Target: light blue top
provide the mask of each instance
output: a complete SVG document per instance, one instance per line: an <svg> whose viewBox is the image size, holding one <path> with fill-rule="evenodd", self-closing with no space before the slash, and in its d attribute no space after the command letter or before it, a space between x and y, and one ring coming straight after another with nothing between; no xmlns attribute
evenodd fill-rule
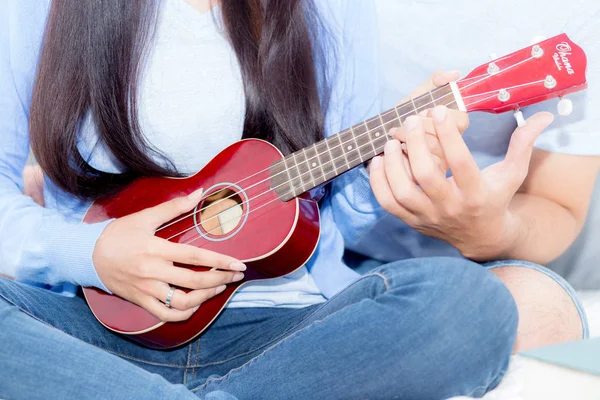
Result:
<svg viewBox="0 0 600 400"><path fill-rule="evenodd" d="M600 155L600 40L600 29L596 19L600 12L600 4L594 0L566 3L562 0L549 0L544 2L508 0L501 2L485 0L479 2L428 0L379 1L379 28L384 34L382 58L389 92L407 94L436 69L458 69L465 73L486 60L487 53L495 52L500 55L528 45L532 37L539 35L551 36L564 31L583 47L588 56L588 91L571 96L576 109L572 116L558 118L536 143L536 147L549 151L587 155ZM24 280L47 283L56 291L72 295L77 284L103 287L93 268L91 257L95 243L106 224L87 225L79 223L89 204L55 190L45 190L46 209L39 207L29 198L22 195L22 169L26 161L29 145L27 119L40 43L48 10L48 0L8 0L0 2L0 270ZM374 200L363 169L358 169L336 179L321 207L322 235L317 251L306 266L325 298L331 296L358 276L341 261L344 244L357 251L385 261L418 256L459 255L455 250L443 242L420 235L395 218L385 214ZM333 1L319 0L326 21L338 40L336 84L328 119L327 133L332 134L381 110L378 101L378 62L374 5L371 0ZM481 167L500 160L504 156L510 135L516 125L511 115L472 114L470 128L464 137ZM526 116L537 110L555 110L556 101L551 101L524 109ZM400 96L384 96L385 107L392 106Z"/></svg>
<svg viewBox="0 0 600 400"><path fill-rule="evenodd" d="M49 0L7 0L0 3L0 271L14 276L20 280L45 284L52 290L68 295L74 295L77 285L100 287L105 289L92 264L92 255L95 244L107 223L85 224L80 222L89 204L59 190L49 182L45 182L45 209L39 206L23 194L22 172L29 154L28 116L41 41L49 6ZM332 100L327 119L327 134L335 133L380 111L374 4L369 0L341 1L322 0L317 3L337 45L335 77ZM321 207L322 229L321 240L307 267L324 297L330 297L358 276L342 263L344 243L341 233L356 238L374 219L376 213L371 213L368 204L375 204L364 169L357 169L337 179L329 189L329 193Z"/></svg>

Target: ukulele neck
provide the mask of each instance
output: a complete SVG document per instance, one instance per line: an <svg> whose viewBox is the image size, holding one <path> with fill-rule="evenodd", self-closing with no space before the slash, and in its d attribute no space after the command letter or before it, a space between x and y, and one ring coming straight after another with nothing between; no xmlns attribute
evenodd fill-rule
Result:
<svg viewBox="0 0 600 400"><path fill-rule="evenodd" d="M457 99L451 85L445 85L416 98L412 99L374 117L353 126L339 133L293 153L272 165L270 170L271 178L271 187L282 201L287 201L331 180L344 173L383 153L385 143L392 139L388 133L391 129L401 127L405 119L420 112L438 105L443 105L451 109L459 109L460 98L457 104Z"/></svg>

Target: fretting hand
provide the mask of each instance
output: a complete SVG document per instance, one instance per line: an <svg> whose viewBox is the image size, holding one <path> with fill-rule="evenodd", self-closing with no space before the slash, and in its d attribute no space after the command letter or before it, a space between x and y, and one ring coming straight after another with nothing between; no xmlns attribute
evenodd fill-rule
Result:
<svg viewBox="0 0 600 400"><path fill-rule="evenodd" d="M433 158L433 162L440 171L444 173L449 170L436 134L431 116L431 107L419 113L424 130L426 134L425 139L428 145ZM453 71L449 72L441 71L437 71L426 81L417 88L407 97L401 100L400 104L409 102L411 98L416 98L459 78L459 72ZM388 134L401 142L404 150L402 157L407 169L410 178L416 182L409 167L408 157L406 153L406 131L403 127L391 129ZM457 124L458 129L462 133L469 127L469 119L467 113L454 110L449 110Z"/></svg>
<svg viewBox="0 0 600 400"><path fill-rule="evenodd" d="M107 288L115 294L144 308L162 321L179 321L188 319L203 302L223 291L226 284L241 280L246 266L238 260L221 254L187 245L173 243L155 236L156 229L165 223L193 209L201 199L203 191L199 190L191 194L116 220L109 224L97 242L93 256L93 262L100 279ZM175 263L216 268L216 270L201 272L174 266ZM190 289L189 294L176 288L171 300L171 309L164 304L172 285Z"/></svg>
<svg viewBox="0 0 600 400"><path fill-rule="evenodd" d="M457 248L465 256L473 259L484 260L502 257L519 238L520 233L518 217L511 211L509 204L526 177L535 139L554 120L551 113L538 113L529 119L525 127L517 129L512 136L505 159L480 171L461 135L457 122L445 107L436 107L432 112L433 122L444 157L453 175L450 179L437 167L426 140L426 136L421 119L417 117L411 117L405 122L406 142L409 165L404 164L400 142L394 139L387 143L384 155L374 159L371 165L371 185L378 200L387 211L398 217L420 233L443 240ZM409 169L417 182L411 181Z"/></svg>

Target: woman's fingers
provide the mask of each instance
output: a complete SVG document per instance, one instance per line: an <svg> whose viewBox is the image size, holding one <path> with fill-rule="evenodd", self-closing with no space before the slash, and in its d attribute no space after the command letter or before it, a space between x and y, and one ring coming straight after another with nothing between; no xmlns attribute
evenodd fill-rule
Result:
<svg viewBox="0 0 600 400"><path fill-rule="evenodd" d="M462 137L458 128L448 112L447 107L439 106L432 111L432 116L434 120L439 141L444 152L446 161L452 173L454 179L459 189L467 194L476 192L481 182L480 170Z"/></svg>
<svg viewBox="0 0 600 400"><path fill-rule="evenodd" d="M205 249L201 249L191 245L175 243L163 239L157 238L152 244L153 253L168 261L197 266L203 266L225 270L242 271L246 270L246 266L241 262L235 258L211 251Z"/></svg>
<svg viewBox="0 0 600 400"><path fill-rule="evenodd" d="M186 293L182 290L173 288L173 294L170 303L171 307L177 310L184 311L196 308L209 299L222 292L227 288L224 284L215 288L193 290ZM164 303L172 287L164 282L155 281L155 282L152 286L152 293L147 293Z"/></svg>
<svg viewBox="0 0 600 400"><path fill-rule="evenodd" d="M165 223L170 221L193 209L202 200L203 189L199 189L187 196L178 197L158 205L139 212L137 215L145 221L151 228L156 229Z"/></svg>
<svg viewBox="0 0 600 400"><path fill-rule="evenodd" d="M143 295L138 304L140 306L160 320L164 322L175 322L184 321L190 318L198 308L191 308L183 311L176 309L166 307L163 302L150 295Z"/></svg>
<svg viewBox="0 0 600 400"><path fill-rule="evenodd" d="M429 198L434 202L443 201L447 196L451 186L444 173L440 171L439 167L435 162L425 139L425 133L420 119L416 117L409 117L405 123L405 128L407 132L407 142L406 142L412 173L418 183Z"/></svg>
<svg viewBox="0 0 600 400"><path fill-rule="evenodd" d="M196 271L186 268L173 266L172 264L165 263L159 264L150 271L148 278L157 280L168 283L173 285L191 289L205 289L217 287L222 285L240 281L244 278L244 273L240 272L232 271L210 270L206 271Z"/></svg>

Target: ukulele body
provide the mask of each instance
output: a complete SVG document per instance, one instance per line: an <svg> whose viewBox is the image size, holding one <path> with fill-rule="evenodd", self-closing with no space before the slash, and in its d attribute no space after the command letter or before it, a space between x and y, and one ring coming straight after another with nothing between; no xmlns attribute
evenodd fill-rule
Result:
<svg viewBox="0 0 600 400"><path fill-rule="evenodd" d="M185 178L144 178L136 180L113 198L95 202L86 213L83 222L94 223L125 216L193 192L200 188L204 189L203 200L194 210L182 215L194 214L183 219L177 218L157 230L156 236L178 243L183 243L235 257L246 263L245 278L239 282L228 284L226 290L202 304L189 320L175 323L163 323L142 308L119 297L94 288L83 288L84 295L94 315L106 327L146 346L161 349L176 347L189 341L204 331L219 314L236 291L248 282L284 276L300 268L313 254L319 239L319 211L316 201L302 197L283 202L270 187L271 165L283 157L279 150L266 141L249 139L237 142L223 150L195 175ZM185 267L201 272L210 269L185 265Z"/></svg>

